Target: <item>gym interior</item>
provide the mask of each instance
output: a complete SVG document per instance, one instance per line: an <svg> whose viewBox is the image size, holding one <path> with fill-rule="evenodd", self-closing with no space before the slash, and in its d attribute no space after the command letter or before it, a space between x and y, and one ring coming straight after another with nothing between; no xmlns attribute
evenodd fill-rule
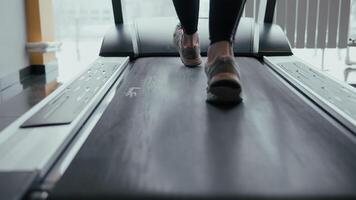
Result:
<svg viewBox="0 0 356 200"><path fill-rule="evenodd" d="M241 68L242 102L236 105L215 105L205 101L207 82L203 65L193 68L184 67L172 41L174 29L178 20L171 0L7 0L0 3L0 200L119 199L356 199L356 0L246 0L233 44L235 60ZM200 0L199 26L201 53L205 62L209 43L209 0Z"/></svg>

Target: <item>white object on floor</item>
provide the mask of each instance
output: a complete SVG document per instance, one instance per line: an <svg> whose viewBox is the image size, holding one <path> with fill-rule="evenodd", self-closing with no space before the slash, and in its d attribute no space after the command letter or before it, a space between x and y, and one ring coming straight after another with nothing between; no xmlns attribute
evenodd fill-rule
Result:
<svg viewBox="0 0 356 200"><path fill-rule="evenodd" d="M26 44L26 48L28 52L42 53L51 52L55 52L59 51L62 45L62 43L58 41L54 41L56 42L31 42Z"/></svg>
<svg viewBox="0 0 356 200"><path fill-rule="evenodd" d="M351 35L348 42L347 51L345 60L345 64L350 66L348 67L346 67L344 71L344 81L346 81L347 82L349 74L350 73L354 71L356 71L356 66L353 65L356 65L356 61L352 61L350 57L350 48L352 47L356 47L356 35L354 34L355 35Z"/></svg>

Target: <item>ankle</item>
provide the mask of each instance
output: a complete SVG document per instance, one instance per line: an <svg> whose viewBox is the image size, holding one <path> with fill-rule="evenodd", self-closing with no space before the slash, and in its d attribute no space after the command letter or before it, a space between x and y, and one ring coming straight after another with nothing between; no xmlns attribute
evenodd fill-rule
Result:
<svg viewBox="0 0 356 200"><path fill-rule="evenodd" d="M183 34L182 43L184 47L194 47L199 45L199 37L197 32L191 35L185 34L185 33Z"/></svg>
<svg viewBox="0 0 356 200"><path fill-rule="evenodd" d="M214 62L215 59L219 57L225 57L234 56L233 51L231 43L228 41L221 41L211 44L207 52L208 56L207 62L210 63Z"/></svg>

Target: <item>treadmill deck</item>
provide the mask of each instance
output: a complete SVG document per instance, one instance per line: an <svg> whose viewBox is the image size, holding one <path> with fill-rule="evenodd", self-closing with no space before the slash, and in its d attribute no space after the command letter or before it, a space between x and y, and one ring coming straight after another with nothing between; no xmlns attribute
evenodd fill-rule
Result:
<svg viewBox="0 0 356 200"><path fill-rule="evenodd" d="M140 58L132 65L129 72L118 89L115 97L60 181L50 195L50 199L106 199L123 197L152 198L178 197L185 198L246 197L264 198L347 197L356 196L356 146L352 134L307 100L288 86L267 66L252 58L237 58L241 69L243 88L243 103L234 107L216 107L205 103L206 93L206 79L202 68L185 68L178 58Z"/></svg>

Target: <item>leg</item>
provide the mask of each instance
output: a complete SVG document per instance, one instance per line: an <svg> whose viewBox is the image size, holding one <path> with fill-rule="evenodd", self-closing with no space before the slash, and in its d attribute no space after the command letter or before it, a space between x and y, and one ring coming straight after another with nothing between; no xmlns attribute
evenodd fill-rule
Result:
<svg viewBox="0 0 356 200"><path fill-rule="evenodd" d="M210 0L210 12L209 16L210 20L209 23L210 39L211 43L208 54L208 62L213 61L217 56L222 55L232 55L233 53L232 49L232 45L235 35L236 30L241 16L243 11L244 5L247 0Z"/></svg>
<svg viewBox="0 0 356 200"><path fill-rule="evenodd" d="M234 38L235 34L236 28L239 22L239 20L243 11L243 8L246 0L210 0L210 10L209 17L210 19L209 24L210 36L211 44L221 41L225 41L232 42Z"/></svg>
<svg viewBox="0 0 356 200"><path fill-rule="evenodd" d="M201 60L200 54L199 39L197 31L198 22L199 14L199 0L173 0L173 1L180 23L177 27L174 34L174 42L178 50L181 59L184 64L191 67L199 65L202 61Z"/></svg>
<svg viewBox="0 0 356 200"><path fill-rule="evenodd" d="M173 0L174 6L177 13L179 19L183 27L185 33L189 35L192 35L197 32L198 19L199 15L199 0Z"/></svg>
<svg viewBox="0 0 356 200"><path fill-rule="evenodd" d="M209 23L210 39L211 42L208 51L208 57L205 70L208 78L208 89L207 87L208 96L207 101L215 103L237 103L241 101L241 88L239 70L234 58L232 46L236 31L243 9L246 0L210 0L210 19Z"/></svg>

